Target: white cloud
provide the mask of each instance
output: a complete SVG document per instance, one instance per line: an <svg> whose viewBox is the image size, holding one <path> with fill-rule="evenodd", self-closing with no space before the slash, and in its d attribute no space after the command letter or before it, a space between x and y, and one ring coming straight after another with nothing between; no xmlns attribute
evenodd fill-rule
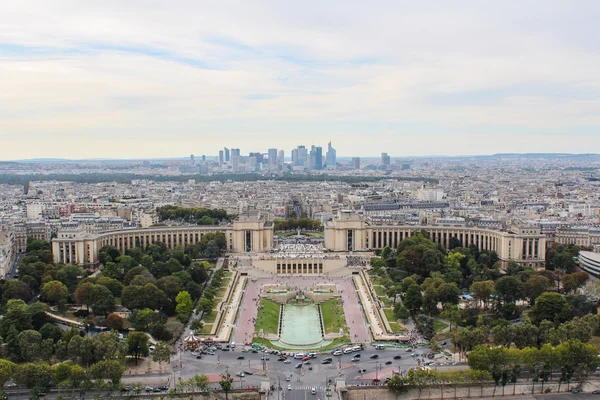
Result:
<svg viewBox="0 0 600 400"><path fill-rule="evenodd" d="M600 136L588 134L600 127L600 56L597 42L585 39L599 34L598 24L588 24L599 16L599 6L593 1L582 1L577 8L563 2L527 1L509 5L466 1L442 8L439 2L295 2L156 2L138 1L89 2L56 0L0 3L0 88L0 141L10 145L12 152L1 158L46 157L143 157L187 154L191 145L210 155L226 144L259 151L274 145L288 150L299 143L337 141L338 155L374 155L386 148L397 148L397 155L487 153L499 151L584 151L600 146ZM569 134L568 142L556 133ZM468 150L461 144L468 139Z"/></svg>

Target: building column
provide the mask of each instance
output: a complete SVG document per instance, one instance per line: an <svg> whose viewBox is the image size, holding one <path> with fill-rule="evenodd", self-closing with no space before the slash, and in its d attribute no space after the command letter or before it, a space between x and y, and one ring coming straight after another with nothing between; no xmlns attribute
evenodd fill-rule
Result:
<svg viewBox="0 0 600 400"><path fill-rule="evenodd" d="M528 237L526 240L526 250L525 254L523 258L525 259L529 259L530 257L530 240Z"/></svg>

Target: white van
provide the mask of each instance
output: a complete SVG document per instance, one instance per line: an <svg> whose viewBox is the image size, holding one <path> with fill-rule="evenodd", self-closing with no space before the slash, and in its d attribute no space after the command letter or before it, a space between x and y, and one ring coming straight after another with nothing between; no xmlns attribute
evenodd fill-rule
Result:
<svg viewBox="0 0 600 400"><path fill-rule="evenodd" d="M317 353L313 352L309 353L306 355L311 358L315 358L317 357Z"/></svg>
<svg viewBox="0 0 600 400"><path fill-rule="evenodd" d="M296 359L303 359L305 357L304 353L298 353L293 357Z"/></svg>
<svg viewBox="0 0 600 400"><path fill-rule="evenodd" d="M382 345L376 345L375 348L377 350L383 350L386 348Z"/></svg>
<svg viewBox="0 0 600 400"><path fill-rule="evenodd" d="M355 346L350 349L354 352L361 351L361 347L359 346Z"/></svg>
<svg viewBox="0 0 600 400"><path fill-rule="evenodd" d="M352 348L346 348L343 350L343 354L347 354L352 353Z"/></svg>

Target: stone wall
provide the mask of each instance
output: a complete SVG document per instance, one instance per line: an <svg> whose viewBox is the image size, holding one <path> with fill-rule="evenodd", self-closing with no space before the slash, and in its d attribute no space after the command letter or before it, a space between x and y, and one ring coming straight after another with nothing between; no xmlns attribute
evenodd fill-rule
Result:
<svg viewBox="0 0 600 400"><path fill-rule="evenodd" d="M423 389L419 395L419 389L412 389L407 393L399 395L395 395L385 387L365 386L367 387L349 387L347 391L342 394L342 400L401 400L424 399L444 399L488 397L502 397L503 390L501 386L496 387L494 394L494 385L485 386L483 389L479 386L463 387L456 387L448 385L442 388L438 385L433 385ZM540 383L533 384L517 384L514 388L515 395L524 395L531 396L533 387L535 396L545 392L549 389L553 393L558 393L558 383L554 382L545 384L542 392L542 387ZM505 396L513 396L513 384L508 384L504 390ZM561 393L567 393L567 384L561 384Z"/></svg>

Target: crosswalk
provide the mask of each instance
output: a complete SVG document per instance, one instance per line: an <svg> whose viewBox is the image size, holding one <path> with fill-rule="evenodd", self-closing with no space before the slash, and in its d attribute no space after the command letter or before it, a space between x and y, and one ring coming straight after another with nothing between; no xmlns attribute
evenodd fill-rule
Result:
<svg viewBox="0 0 600 400"><path fill-rule="evenodd" d="M309 391L313 389L314 388L318 391L325 391L326 388L323 386L293 386L292 384L292 390ZM287 387L282 388L287 390Z"/></svg>

